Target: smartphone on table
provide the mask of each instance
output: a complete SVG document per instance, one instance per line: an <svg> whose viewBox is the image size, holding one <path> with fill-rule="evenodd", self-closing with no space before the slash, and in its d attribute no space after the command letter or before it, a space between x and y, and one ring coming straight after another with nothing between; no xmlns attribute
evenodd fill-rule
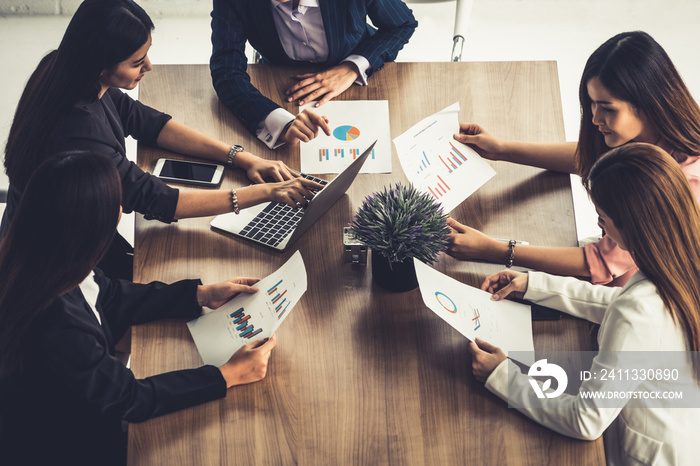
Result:
<svg viewBox="0 0 700 466"><path fill-rule="evenodd" d="M162 158L157 161L154 171L154 175L166 181L208 187L218 187L223 179L224 165L169 159Z"/></svg>

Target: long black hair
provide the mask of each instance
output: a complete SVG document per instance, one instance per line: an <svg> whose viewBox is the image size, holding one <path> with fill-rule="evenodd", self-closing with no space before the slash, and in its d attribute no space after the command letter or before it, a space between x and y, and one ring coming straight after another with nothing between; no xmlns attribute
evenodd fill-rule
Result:
<svg viewBox="0 0 700 466"><path fill-rule="evenodd" d="M591 99L586 86L591 79L598 78L600 82L614 97L630 104L634 111L644 116L658 134L674 149L693 156L700 156L700 108L693 98L665 50L649 34L639 31L620 33L606 41L590 56L585 66L579 88L579 96L582 115L576 156L579 174L585 187L592 166L599 157L610 149L605 143L604 138L592 121Z"/></svg>
<svg viewBox="0 0 700 466"><path fill-rule="evenodd" d="M50 154L50 142L61 118L78 102L90 102L98 98L101 88L99 79L103 71L113 69L121 62L127 59L147 42L154 24L143 9L131 0L85 0L73 16L58 48L44 57L30 78L20 99L10 131L5 151L5 167L12 187L22 193L32 173Z"/></svg>
<svg viewBox="0 0 700 466"><path fill-rule="evenodd" d="M121 199L121 182L115 166L108 158L91 152L73 151L52 156L36 170L25 190L5 238L0 244L0 356L0 378L16 369L20 361L22 338L32 323L59 296L73 289L83 281L106 252L115 234L119 216Z"/></svg>

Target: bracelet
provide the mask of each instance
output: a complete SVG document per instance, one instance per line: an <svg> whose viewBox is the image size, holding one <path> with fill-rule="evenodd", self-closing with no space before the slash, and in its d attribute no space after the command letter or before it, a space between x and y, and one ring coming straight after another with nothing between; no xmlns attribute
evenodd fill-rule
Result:
<svg viewBox="0 0 700 466"><path fill-rule="evenodd" d="M507 254L505 266L508 268L512 267L514 262L514 250L516 242L515 240L510 240L508 243L509 249L508 256Z"/></svg>
<svg viewBox="0 0 700 466"><path fill-rule="evenodd" d="M237 215L240 213L240 209L239 209L237 196L236 191L237 190L233 189L231 191L231 200L233 208L233 212Z"/></svg>
<svg viewBox="0 0 700 466"><path fill-rule="evenodd" d="M245 149L242 146L234 144L231 148L228 155L227 160L227 162L226 162L228 166L233 168L235 166L234 163L234 159L236 155Z"/></svg>

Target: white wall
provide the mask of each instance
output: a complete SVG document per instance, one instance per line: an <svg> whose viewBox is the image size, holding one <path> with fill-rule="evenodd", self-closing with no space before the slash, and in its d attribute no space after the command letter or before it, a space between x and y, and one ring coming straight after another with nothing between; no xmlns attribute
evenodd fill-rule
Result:
<svg viewBox="0 0 700 466"><path fill-rule="evenodd" d="M82 0L0 0L0 16L21 15L72 15ZM209 15L212 5L212 0L137 0L138 4L144 8L152 17L159 18L165 16L180 16Z"/></svg>

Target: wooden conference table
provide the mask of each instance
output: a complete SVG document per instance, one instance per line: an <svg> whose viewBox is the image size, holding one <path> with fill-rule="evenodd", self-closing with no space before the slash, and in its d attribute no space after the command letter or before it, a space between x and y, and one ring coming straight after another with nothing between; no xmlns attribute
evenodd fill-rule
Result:
<svg viewBox="0 0 700 466"><path fill-rule="evenodd" d="M230 389L226 398L129 427L129 465L344 464L604 464L603 441L585 442L570 439L537 425L503 403L472 376L466 339L424 306L418 290L404 293L387 292L373 284L370 266L343 264L342 227L348 225L364 197L390 183L406 180L392 144L393 174L360 174L347 194L285 254L210 229L210 218L182 220L172 225L136 219L135 280L142 282L200 277L205 284L239 276L266 277L300 249L308 271L308 291L279 330L267 377L262 382ZM487 62L483 63L391 63L371 77L369 87L352 86L338 100L389 100L392 139L423 118L459 100L461 122L477 121L493 133L508 139L548 142L565 140L556 62ZM493 162L497 175L452 213L453 217L496 237L513 238L540 245L577 245L569 176L501 162ZM283 160L293 168L299 169L299 147L284 147L272 152L250 135L218 101L206 65L157 66L140 85L140 101L171 114L177 120L264 157ZM131 368L138 377L202 365L184 321L164 321L133 328ZM573 319L533 323L536 349L573 350L590 348L586 323ZM256 64L249 69L253 81L265 94L278 101L298 70ZM457 261L444 255L436 268L466 283L478 286L486 275L504 268L500 265ZM139 147L139 165L151 171L157 158L176 154ZM242 171L227 170L222 187L228 188L248 183Z"/></svg>

